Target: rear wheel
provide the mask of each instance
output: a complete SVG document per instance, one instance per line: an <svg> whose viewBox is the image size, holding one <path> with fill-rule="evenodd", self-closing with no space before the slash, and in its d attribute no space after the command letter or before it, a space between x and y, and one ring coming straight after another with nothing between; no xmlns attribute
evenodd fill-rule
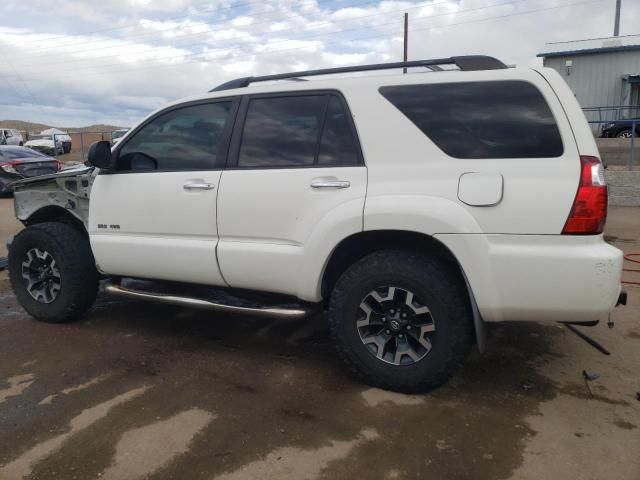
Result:
<svg viewBox="0 0 640 480"><path fill-rule="evenodd" d="M75 320L90 308L97 296L99 277L89 243L85 235L71 225L51 222L29 226L18 234L13 241L9 251L8 262L10 281L17 298L24 309L36 319L47 322L60 323Z"/></svg>
<svg viewBox="0 0 640 480"><path fill-rule="evenodd" d="M464 286L445 263L419 254L402 251L379 251L368 256L351 266L339 279L331 295L329 317L332 335L342 357L356 374L370 385L400 392L425 392L437 387L447 381L461 366L469 353L474 336L472 319Z"/></svg>

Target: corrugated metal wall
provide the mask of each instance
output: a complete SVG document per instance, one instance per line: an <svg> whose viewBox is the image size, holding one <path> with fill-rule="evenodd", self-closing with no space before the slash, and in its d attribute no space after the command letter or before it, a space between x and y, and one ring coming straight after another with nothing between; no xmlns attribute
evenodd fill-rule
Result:
<svg viewBox="0 0 640 480"><path fill-rule="evenodd" d="M623 89L626 84L622 79L627 74L636 75L640 74L640 50L607 53L571 55L544 58L544 65L558 71L574 93L581 106L586 107L608 106L629 104L629 98L624 98ZM573 64L569 75L565 64L566 60L572 60Z"/></svg>

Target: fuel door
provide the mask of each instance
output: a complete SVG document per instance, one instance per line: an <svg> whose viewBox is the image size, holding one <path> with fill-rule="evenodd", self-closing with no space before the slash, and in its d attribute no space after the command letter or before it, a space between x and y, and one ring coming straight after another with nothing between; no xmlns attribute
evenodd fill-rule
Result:
<svg viewBox="0 0 640 480"><path fill-rule="evenodd" d="M504 185L503 175L496 173L473 172L468 172L461 175L459 179L458 192L458 199L467 205L480 207L493 206L498 204L502 201Z"/></svg>

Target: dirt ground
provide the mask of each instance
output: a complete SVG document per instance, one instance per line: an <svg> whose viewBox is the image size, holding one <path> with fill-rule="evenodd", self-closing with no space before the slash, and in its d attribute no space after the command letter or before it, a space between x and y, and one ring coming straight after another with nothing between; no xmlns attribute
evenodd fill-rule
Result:
<svg viewBox="0 0 640 480"><path fill-rule="evenodd" d="M0 273L0 479L293 479L388 479L407 478L460 479L640 479L640 471L640 347L640 289L629 287L630 305L614 311L615 329L603 325L582 329L611 350L611 356L603 355L557 324L508 324L490 325L487 354L473 353L463 370L449 384L426 396L407 396L371 389L352 378L334 354L323 315L304 321L288 322L223 315L113 299L102 296L83 322L63 326L47 325L30 320L17 304L4 273ZM640 251L640 208L612 208L607 233L617 246L627 251ZM0 241L20 228L13 219L11 200L0 200ZM590 393L581 372L599 376L589 382Z"/></svg>

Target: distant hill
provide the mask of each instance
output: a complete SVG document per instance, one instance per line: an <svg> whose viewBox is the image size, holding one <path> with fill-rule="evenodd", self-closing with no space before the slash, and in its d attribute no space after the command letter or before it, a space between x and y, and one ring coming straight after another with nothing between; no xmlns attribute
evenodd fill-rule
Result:
<svg viewBox="0 0 640 480"><path fill-rule="evenodd" d="M34 133L38 133L46 129L51 128L54 126L37 123L14 120L0 120L0 128L7 128L30 132ZM69 127L65 128L59 127L55 127L63 131L74 132L109 132L125 128L125 127L101 124L96 124L83 127Z"/></svg>

